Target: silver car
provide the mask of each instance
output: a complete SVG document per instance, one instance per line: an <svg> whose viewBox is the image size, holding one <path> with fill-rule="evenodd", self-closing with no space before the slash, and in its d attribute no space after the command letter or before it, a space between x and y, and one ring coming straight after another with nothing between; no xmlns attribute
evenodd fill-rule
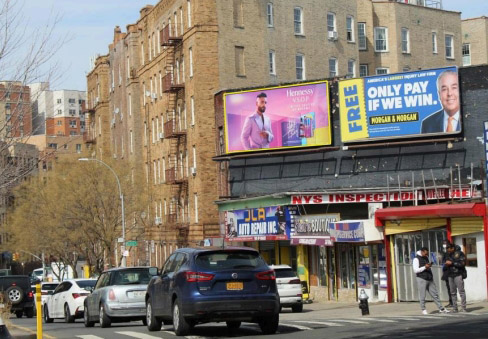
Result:
<svg viewBox="0 0 488 339"><path fill-rule="evenodd" d="M147 286L152 276L157 275L157 267L126 267L110 269L104 272L99 277L92 293L85 299L84 306L84 325L87 327L93 327L95 322L99 322L101 327L109 327L112 322L120 322L136 320L142 320L145 325L146 323L145 295Z"/></svg>

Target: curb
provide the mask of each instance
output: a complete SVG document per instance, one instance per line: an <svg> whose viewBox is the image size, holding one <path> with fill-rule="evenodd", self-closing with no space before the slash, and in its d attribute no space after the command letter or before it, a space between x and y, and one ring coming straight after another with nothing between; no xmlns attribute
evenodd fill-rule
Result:
<svg viewBox="0 0 488 339"><path fill-rule="evenodd" d="M20 336L19 335L11 336L15 338L24 339L37 338L37 331L33 330L29 328L24 327L17 325L11 324L11 327L15 329L29 333L29 334L24 335ZM55 339L57 338L47 334L43 334L43 338L48 339Z"/></svg>

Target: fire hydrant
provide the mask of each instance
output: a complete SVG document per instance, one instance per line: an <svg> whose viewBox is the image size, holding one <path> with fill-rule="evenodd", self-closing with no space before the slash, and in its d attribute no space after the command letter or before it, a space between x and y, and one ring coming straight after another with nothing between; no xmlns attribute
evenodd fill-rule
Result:
<svg viewBox="0 0 488 339"><path fill-rule="evenodd" d="M359 307L361 310L363 316L365 315L369 315L369 306L368 301L369 297L368 296L365 292L364 289L361 289L359 296Z"/></svg>

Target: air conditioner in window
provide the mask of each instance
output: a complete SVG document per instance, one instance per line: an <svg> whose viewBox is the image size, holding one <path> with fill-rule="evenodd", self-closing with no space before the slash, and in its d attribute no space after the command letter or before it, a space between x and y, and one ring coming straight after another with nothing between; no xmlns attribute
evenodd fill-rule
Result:
<svg viewBox="0 0 488 339"><path fill-rule="evenodd" d="M146 91L145 94L148 98L149 97L151 96L151 92L150 91Z"/></svg>
<svg viewBox="0 0 488 339"><path fill-rule="evenodd" d="M329 30L328 35L329 40L337 40L338 38L338 32L336 31L330 31Z"/></svg>
<svg viewBox="0 0 488 339"><path fill-rule="evenodd" d="M159 139L164 139L164 133L163 132L159 132L159 136L158 134Z"/></svg>
<svg viewBox="0 0 488 339"><path fill-rule="evenodd" d="M192 167L191 166L190 171L193 176L196 176L197 171L196 167Z"/></svg>
<svg viewBox="0 0 488 339"><path fill-rule="evenodd" d="M162 218L160 217L155 217L155 224L157 225L161 225L162 223Z"/></svg>
<svg viewBox="0 0 488 339"><path fill-rule="evenodd" d="M156 93L152 93L151 96L152 99L156 100L157 98L157 94Z"/></svg>

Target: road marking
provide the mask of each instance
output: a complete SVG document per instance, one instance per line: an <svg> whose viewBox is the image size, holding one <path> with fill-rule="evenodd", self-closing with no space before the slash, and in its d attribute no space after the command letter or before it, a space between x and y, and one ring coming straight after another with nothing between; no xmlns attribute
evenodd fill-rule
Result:
<svg viewBox="0 0 488 339"><path fill-rule="evenodd" d="M92 335L80 335L76 336L77 338L88 339L103 339L103 338L98 336Z"/></svg>
<svg viewBox="0 0 488 339"><path fill-rule="evenodd" d="M121 331L119 332L115 332L115 333L124 335L136 338L145 339L160 339L159 337L153 336L147 334L131 331Z"/></svg>
<svg viewBox="0 0 488 339"><path fill-rule="evenodd" d="M304 326L293 324L283 324L281 323L278 325L286 327L291 327L296 328L302 330L313 330L312 328Z"/></svg>
<svg viewBox="0 0 488 339"><path fill-rule="evenodd" d="M340 327L344 326L344 325L331 322L321 321L294 321L297 322L302 323L313 324L324 325L334 327Z"/></svg>
<svg viewBox="0 0 488 339"><path fill-rule="evenodd" d="M368 323L364 321L352 320L335 319L329 319L332 321L337 322L341 322L355 324L368 324Z"/></svg>
<svg viewBox="0 0 488 339"><path fill-rule="evenodd" d="M361 318L363 322L364 321L373 321L389 323L395 323L399 321L395 320L382 319L376 318Z"/></svg>
<svg viewBox="0 0 488 339"><path fill-rule="evenodd" d="M401 317L397 316L399 317L394 317L395 320L413 321L417 321L421 319L417 318L409 317ZM390 316L389 316L388 318L394 318Z"/></svg>
<svg viewBox="0 0 488 339"><path fill-rule="evenodd" d="M423 319L440 319L440 317L433 315L423 315L419 316L389 316L389 318L393 318L412 319L416 320Z"/></svg>

